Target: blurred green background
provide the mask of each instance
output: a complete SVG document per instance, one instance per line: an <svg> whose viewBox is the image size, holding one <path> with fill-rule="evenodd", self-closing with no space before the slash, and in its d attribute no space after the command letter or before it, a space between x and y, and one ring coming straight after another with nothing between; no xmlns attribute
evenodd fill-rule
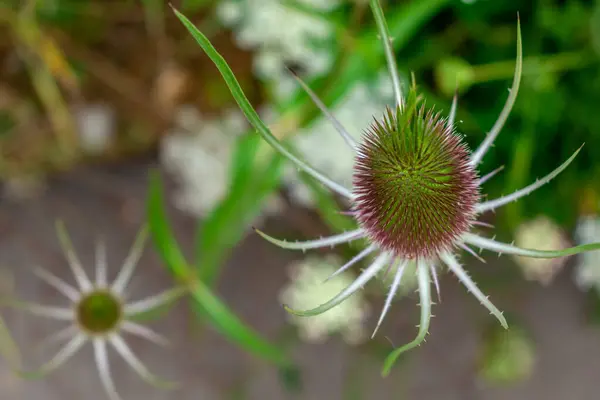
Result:
<svg viewBox="0 0 600 400"><path fill-rule="evenodd" d="M211 65L174 18L166 3L157 0L104 2L59 0L17 1L4 0L0 16L2 24L1 58L0 173L1 179L39 179L81 163L114 162L156 150L179 105L191 103L210 116L232 105L232 99ZM506 165L506 171L489 185L489 193L498 194L513 190L548 172L584 142L587 147L558 181L537 191L525 201L507 207L505 223L513 229L522 219L545 213L570 228L580 212L597 212L599 128L598 106L600 89L598 60L600 49L600 12L596 1L516 1L512 2L431 0L407 7L408 2L391 2L386 9L388 19L405 23L394 27L399 37L396 43L399 67L406 77L412 71L429 102L446 112L456 86L459 91L459 128L474 148L497 117L514 69L516 14L522 13L525 61L523 85L517 103L507 125L482 168ZM316 54L328 53L324 67L309 68L313 89L326 94L330 106L341 99L356 80L365 79L383 67L377 42L366 42L373 27L368 9L362 1L325 1L311 9L312 3L292 0L280 2L292 11L289 24L293 27L297 13L311 19L295 36L301 48L294 52L277 48L264 56L271 43L261 44L261 35L252 34L252 29L259 30L260 17L252 18L262 6L267 11L273 2L188 0L175 4L218 44L256 105L268 105L280 111L293 109L294 126L306 123L317 111L289 105L295 102L276 93L282 81L263 74L253 57L258 53L258 62L294 66L302 73L305 47ZM111 143L90 155L83 151L74 108L92 101L109 103L116 134ZM330 79L358 58L364 65L338 80ZM303 36L310 24L322 33Z"/></svg>
<svg viewBox="0 0 600 400"><path fill-rule="evenodd" d="M276 349L246 327L215 295L221 271L254 224L271 224L274 233L302 238L349 227L354 223L339 212L339 203L310 179L290 169L259 140L245 122L219 73L174 15L166 2L158 0L0 0L0 177L4 201L41 196L47 182L81 168L126 168L133 163L159 165L165 174L151 179L147 213L156 245L176 281L196 276L207 288L191 297L199 322L212 322L229 340L277 365L284 384L296 388L297 370L278 352L292 347L287 330ZM499 237L543 246L600 239L597 216L600 211L600 0L495 1L491 0L407 0L383 2L402 78L406 84L412 72L428 104L447 114L454 94L458 93L457 127L472 148L476 148L495 121L507 97L515 64L517 12L521 20L524 55L523 78L517 101L509 120L482 164L482 175L502 165L506 169L484 186L490 198L515 191L552 171L585 142L585 147L570 167L549 184L489 217ZM173 4L207 35L231 66L248 97L278 137L287 140L310 161L343 182L351 171L351 160L336 148L318 111L284 68L293 68L357 136L391 100L383 53L366 0L173 0ZM530 374L532 346L526 329L516 328L509 340L493 329L482 351L482 377L503 382ZM164 214L167 201L186 214L194 226L188 258L164 254L179 246ZM508 295L523 277L514 267L481 283ZM547 284L558 268L544 263L545 273L516 260L526 277ZM549 228L529 234L515 234L540 217L552 221ZM600 278L580 273L579 287L600 289ZM379 357L387 351L390 344L382 339L367 350ZM164 180L175 181L177 187L163 199ZM594 253L576 266L600 263L600 255ZM591 315L597 314L598 300L595 290L590 296ZM586 217L596 228L581 235ZM338 249L350 256L359 246ZM380 287L367 293L382 296ZM517 354L517 359L505 359L507 354Z"/></svg>

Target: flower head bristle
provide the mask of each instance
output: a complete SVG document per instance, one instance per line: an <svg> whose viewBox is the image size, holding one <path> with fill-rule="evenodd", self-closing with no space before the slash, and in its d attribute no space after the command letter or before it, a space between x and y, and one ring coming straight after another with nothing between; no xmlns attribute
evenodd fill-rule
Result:
<svg viewBox="0 0 600 400"><path fill-rule="evenodd" d="M404 108L388 109L382 121L375 121L358 149L354 177L355 210L359 221L372 239L385 249L405 258L430 257L451 246L459 236L470 228L475 216L475 206L479 199L477 174L469 164L469 153L461 139L440 115L422 105L414 87L410 91Z"/></svg>

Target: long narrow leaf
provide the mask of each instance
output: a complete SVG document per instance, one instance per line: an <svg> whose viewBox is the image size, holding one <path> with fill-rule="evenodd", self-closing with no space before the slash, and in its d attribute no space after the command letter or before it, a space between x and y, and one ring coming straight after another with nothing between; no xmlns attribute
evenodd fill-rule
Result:
<svg viewBox="0 0 600 400"><path fill-rule="evenodd" d="M201 311L203 315L208 315L217 330L231 341L235 342L248 351L280 366L288 368L292 365L291 361L283 350L278 347L271 344L263 339L231 312L228 307L215 296L206 285L198 281L191 288L190 294Z"/></svg>
<svg viewBox="0 0 600 400"><path fill-rule="evenodd" d="M159 174L155 171L150 178L150 186L147 207L147 217L152 238L158 252L174 276L179 279L185 281L191 277L193 273L187 266L187 262L177 243L165 214L165 204L163 196L163 186Z"/></svg>
<svg viewBox="0 0 600 400"><path fill-rule="evenodd" d="M379 0L370 0L371 9L375 18L377 28L383 45L388 67L392 80L392 84L396 99L396 105L402 109L404 105L402 90L399 78L397 65L389 29Z"/></svg>
<svg viewBox="0 0 600 400"><path fill-rule="evenodd" d="M237 141L231 165L231 175L228 193L223 199L202 222L196 238L196 263L198 267L201 280L211 286L216 277L218 268L226 257L224 253L228 250L227 243L243 236L243 227L240 223L250 211L245 205L248 190L253 181L254 163L254 158L261 139L258 135L245 135Z"/></svg>
<svg viewBox="0 0 600 400"><path fill-rule="evenodd" d="M274 136L247 99L234 74L225 60L213 46L206 36L197 29L185 16L174 9L175 14L205 52L213 62L221 74L231 93L248 120L261 136L270 146L296 165L296 166L317 179L323 184L341 195L349 198L353 196L348 190L328 178L294 155Z"/></svg>
<svg viewBox="0 0 600 400"><path fill-rule="evenodd" d="M150 194L148 202L148 215L150 230L156 247L159 254L172 273L186 284L197 310L203 318L207 316L215 328L222 334L245 350L268 361L273 362L281 367L289 368L293 364L282 349L269 343L241 321L234 313L211 292L209 288L195 277L195 272L188 264L174 236L165 214L164 209L163 188L158 174L152 174L150 188Z"/></svg>
<svg viewBox="0 0 600 400"><path fill-rule="evenodd" d="M255 156L255 142L261 137L254 135L247 140L240 143L238 154L234 162L234 168L240 171L232 177L232 182L229 193L204 222L198 236L197 248L199 264L199 276L201 280L211 287L217 279L219 268L225 260L229 252L243 236L254 218L258 216L263 206L265 198L270 195L277 186L282 172L283 157L273 157L266 165L258 159L254 160L251 156Z"/></svg>

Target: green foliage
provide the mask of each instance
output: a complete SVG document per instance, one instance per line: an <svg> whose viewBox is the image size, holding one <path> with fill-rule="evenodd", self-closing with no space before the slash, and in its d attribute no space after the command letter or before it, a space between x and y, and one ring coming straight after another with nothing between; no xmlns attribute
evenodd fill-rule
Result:
<svg viewBox="0 0 600 400"><path fill-rule="evenodd" d="M205 283L198 279L196 272L187 262L176 240L166 217L164 200L162 194L162 185L158 175L152 175L148 203L148 216L150 229L154 243L163 261L178 281L186 287L192 300L191 304L195 312L204 319L208 319L215 329L248 352L256 355L283 368L291 368L292 364L285 352L278 347L271 344L261 337L242 321L217 297Z"/></svg>
<svg viewBox="0 0 600 400"><path fill-rule="evenodd" d="M514 384L525 380L529 378L533 372L535 361L535 348L532 340L526 331L522 328L513 324L510 330L498 329L493 329L486 336L481 355L479 372L482 378L492 384L501 385Z"/></svg>
<svg viewBox="0 0 600 400"><path fill-rule="evenodd" d="M200 10L208 6L212 3L212 0L183 0L181 4L182 10L186 12L195 12Z"/></svg>
<svg viewBox="0 0 600 400"><path fill-rule="evenodd" d="M231 167L230 191L225 198L200 225L198 232L196 250L197 263L200 279L210 285L215 282L220 265L224 262L229 252L243 237L249 224L260 212L265 199L276 188L282 169L282 159L278 157L270 159L266 164L256 159L256 153L259 149L260 137L256 135L245 135L238 140Z"/></svg>
<svg viewBox="0 0 600 400"><path fill-rule="evenodd" d="M585 149L569 168L554 182L541 188L525 199L500 211L498 217L504 227L513 229L522 220L543 213L568 226L573 224L582 207L580 201L583 189L590 188L599 193L600 153L600 115L593 111L600 100L600 54L597 50L599 18L598 5L578 0L559 1L553 0L542 0L538 2L500 2L479 1L471 6L455 5L452 15L440 20L452 24L453 37L444 40L432 27L423 40L438 40L449 45L440 49L439 60L433 64L437 79L431 88L449 97L458 79L462 93L459 99L458 120L465 120L459 126L472 148L476 148L495 119L506 96L506 90L514 64L512 33L510 29L519 11L523 19L524 60L522 89L507 124L482 164L484 174L498 165L506 165L508 172L485 184L490 197L508 193L531 182L556 168L557 160L566 159L574 149L585 143ZM426 69L417 72L417 81L428 73Z"/></svg>

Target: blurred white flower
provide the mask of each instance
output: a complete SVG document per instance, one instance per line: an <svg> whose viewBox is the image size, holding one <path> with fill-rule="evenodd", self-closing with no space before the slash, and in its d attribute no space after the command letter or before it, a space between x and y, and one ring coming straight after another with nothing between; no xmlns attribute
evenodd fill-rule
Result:
<svg viewBox="0 0 600 400"><path fill-rule="evenodd" d="M176 207L197 217L205 217L223 198L227 192L230 181L229 171L235 144L239 136L248 130L248 125L242 113L236 109L226 111L220 118L206 119L192 106L181 107L176 116L176 127L163 138L160 148L161 162L167 171L173 175L179 185L175 195L175 201ZM272 197L267 202L266 211L276 212L279 208L276 197Z"/></svg>
<svg viewBox="0 0 600 400"><path fill-rule="evenodd" d="M303 260L295 263L291 267L291 281L282 291L280 295L281 301L292 309L310 309L328 301L334 295L342 290L354 281L355 277L351 272L345 271L326 281L341 265L340 258L333 256L326 257L310 256ZM354 344L360 343L368 337L364 324L369 312L369 308L363 293L359 291L338 306L316 316L308 318L288 314L290 321L296 325L303 340L310 342L322 342L331 334L339 332L347 343Z"/></svg>
<svg viewBox="0 0 600 400"><path fill-rule="evenodd" d="M220 2L217 6L216 11L218 19L226 26L230 26L238 24L241 20L243 16L243 7L240 3L240 1L230 0L226 0Z"/></svg>
<svg viewBox="0 0 600 400"><path fill-rule="evenodd" d="M326 172L331 179L347 187L352 187L352 174L355 161L353 151L344 145L337 130L333 126L327 118L321 117L317 121L294 136L293 141L294 145L304 160L318 169ZM385 110L385 106L393 103L393 88L390 77L385 71L381 71L373 81L358 81L341 101L333 107L332 113L359 143L364 130L373 122L373 118L380 118ZM297 178L295 169L291 168L287 171L286 178L287 182L290 186L293 199L304 206L312 206L314 202L311 195L311 191Z"/></svg>
<svg viewBox="0 0 600 400"><path fill-rule="evenodd" d="M284 68L287 63L296 63L302 66L307 76L319 75L328 71L333 62L333 54L328 48L319 47L319 43L331 39L334 33L334 27L325 16L321 17L296 9L280 0L224 0L217 5L217 16L224 25L234 28L236 41L240 47L257 51L254 65L255 73L261 78L275 82L284 81L289 88L292 81ZM339 4L341 0L298 0L299 5L309 7L318 12L328 12Z"/></svg>
<svg viewBox="0 0 600 400"><path fill-rule="evenodd" d="M596 250L579 255L578 264L575 270L575 281L580 288L586 290L592 287L600 294L600 251ZM580 218L576 229L575 236L577 244L585 244L594 242L600 240L600 219L596 216L585 216Z"/></svg>
<svg viewBox="0 0 600 400"><path fill-rule="evenodd" d="M228 172L234 144L237 136L245 131L246 127L243 115L237 111L229 111L219 119L205 120L194 107L184 107L176 114L176 123L182 128L176 128L165 136L161 143L161 160L167 171L173 174L179 185L175 198L176 207L198 217L204 217L223 198L226 193L229 182Z"/></svg>
<svg viewBox="0 0 600 400"><path fill-rule="evenodd" d="M561 250L569 246L569 243L565 236L564 231L551 220L543 215L535 219L522 224L517 229L515 241L518 246L524 248L533 248L541 250ZM519 256L513 256L514 261L521 267L526 279L531 280L535 280L545 285L549 284L553 278L564 265L569 257L562 257L550 259L530 258Z"/></svg>
<svg viewBox="0 0 600 400"><path fill-rule="evenodd" d="M114 139L116 126L116 116L115 111L110 105L100 104L89 104L78 107L74 111L74 115L78 130L80 141L80 145L83 151L90 154L98 154L106 151Z"/></svg>

